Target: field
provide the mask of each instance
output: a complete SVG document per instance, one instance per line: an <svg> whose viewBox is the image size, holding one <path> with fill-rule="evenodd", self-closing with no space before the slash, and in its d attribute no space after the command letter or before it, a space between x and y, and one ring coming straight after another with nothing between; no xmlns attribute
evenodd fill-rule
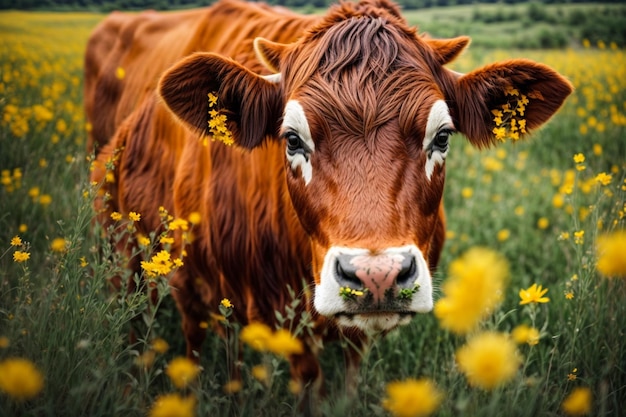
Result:
<svg viewBox="0 0 626 417"><path fill-rule="evenodd" d="M411 389L410 380L425 378L442 394L434 416L553 416L567 415L626 416L626 283L625 278L626 238L622 232L626 222L626 54L608 39L569 49L538 51L470 48L452 68L464 72L488 62L513 57L528 57L552 66L571 80L576 89L561 111L544 128L525 141L501 143L496 149L480 151L470 147L462 136L454 136L447 164L446 204L449 227L444 257L435 278L437 297L442 297L454 265L470 270L472 249L483 247L507 260L509 271L500 302L473 334L459 335L444 328L433 313L416 317L411 324L374 343L364 355L355 397L344 394L342 344L326 345L322 358L328 395L318 405L323 416L390 416L391 395L408 401L403 411L419 411L434 396L421 388ZM151 308L145 296L126 297L111 291L106 279L121 269L119 259L107 256L107 244L91 229L93 197L97 187L87 181L91 155L85 154L86 126L82 108L82 56L89 31L102 18L100 14L0 13L0 364L0 416L167 416L297 415L299 388L289 381L287 362L279 356L258 352L238 343L239 325L226 321L230 336L226 341L211 336L203 348L200 374L185 388L167 374L184 351L178 315L167 293L166 280L160 281L160 309ZM492 372L495 384L467 379L455 353L467 344L489 351L477 338L485 332L497 332L506 345L515 328L516 353L498 363L499 345L486 365L475 355L470 362L495 369L477 371L478 375ZM535 284L547 289L546 299L521 305L520 291ZM243 349L242 381L229 381L228 370L238 349ZM129 343L130 321L136 317L142 318L136 343ZM520 324L537 331L519 338ZM393 380L405 384L387 391ZM503 369L513 364L512 373L505 377Z"/></svg>

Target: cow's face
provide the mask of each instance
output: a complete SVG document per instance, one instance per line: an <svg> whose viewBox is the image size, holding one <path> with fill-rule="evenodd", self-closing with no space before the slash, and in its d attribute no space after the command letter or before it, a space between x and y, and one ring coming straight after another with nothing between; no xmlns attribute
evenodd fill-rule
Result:
<svg viewBox="0 0 626 417"><path fill-rule="evenodd" d="M233 61L211 54L197 54L183 61L163 77L159 91L171 110L190 126L206 132L206 106L195 109L210 91L216 91L227 110L236 143L249 149L260 144L266 136L279 137L284 147L286 182L293 206L312 244L315 291L314 305L320 314L336 318L340 325L356 326L366 330L388 330L409 320L414 313L432 310L431 266L438 257L443 229L441 206L445 172L444 165L450 146L450 135L457 129L478 146L492 143L493 117L490 111L507 101L505 92L515 88L542 98L526 109L526 125L529 130L549 119L572 89L569 83L549 68L522 59L493 65L464 76L442 68L468 44L467 37L444 41L419 37L401 21L396 9L380 8L369 2L358 5L344 3L294 45L282 45L259 39L254 44L260 60L278 76L260 77Z"/></svg>

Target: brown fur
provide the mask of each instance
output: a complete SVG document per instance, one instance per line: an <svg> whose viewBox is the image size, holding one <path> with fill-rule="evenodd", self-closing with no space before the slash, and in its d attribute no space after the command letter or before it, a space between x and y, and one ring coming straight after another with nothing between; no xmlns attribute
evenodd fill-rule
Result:
<svg viewBox="0 0 626 417"><path fill-rule="evenodd" d="M431 179L426 179L423 140L429 111L436 99L447 101L456 128L478 147L493 144L491 110L505 101L504 90L509 85L523 92L536 91L544 97L527 107L528 129L541 125L558 109L572 86L548 67L525 60L514 60L491 65L466 75L455 74L442 66L457 56L470 41L466 37L439 41L420 35L404 21L396 5L384 0L334 5L325 17L305 17L263 6L225 0L207 9L162 15L150 13L132 17L113 15L95 31L87 50L86 110L94 128L94 141L102 147L92 179L102 181L104 164L116 149L123 147L115 164L116 183L104 185L113 198L109 203L97 200L104 223L112 210L141 212L140 233L159 228L157 209L161 205L180 219L198 211L203 221L193 231L194 239L186 248L185 265L172 277L173 294L182 315L189 356L199 351L206 332L199 326L226 296L235 304L234 317L243 324L258 320L276 326L275 311L283 312L290 301L289 286L304 298L299 307L314 312L309 299L326 253L331 246L361 247L375 252L387 247L415 244L425 255L431 268L436 267L446 234L442 199L445 169L437 164ZM285 144L278 137L285 102L297 98L306 112L316 148L312 158L314 178L307 186L285 161ZM220 107L226 114L237 145L231 148L216 142L204 147L197 137L208 134L208 92L217 92ZM305 353L291 358L293 376L309 384L319 380L320 372L313 343L307 343ZM341 332L330 319L316 316L316 334L331 340ZM276 85L256 75L268 73L266 68L281 71L281 82ZM349 328L346 333L358 346L363 339L362 332ZM127 78L116 81L113 73L118 66L126 68ZM348 352L350 367L354 368L356 352ZM254 55L253 38L264 37L254 43L261 60Z"/></svg>

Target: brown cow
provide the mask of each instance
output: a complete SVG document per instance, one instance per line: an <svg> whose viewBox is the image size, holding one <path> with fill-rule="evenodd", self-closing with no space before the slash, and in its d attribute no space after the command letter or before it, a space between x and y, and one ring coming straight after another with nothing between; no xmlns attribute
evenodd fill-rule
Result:
<svg viewBox="0 0 626 417"><path fill-rule="evenodd" d="M306 300L301 305L316 316L315 337L333 338L342 332L358 344L366 334L383 333L408 322L417 313L429 312L433 307L431 276L443 246L445 225L442 197L450 134L461 131L471 143L481 148L495 143L493 111L510 102L512 91L530 98L523 114L528 131L549 120L572 90L570 83L546 66L522 59L496 63L463 75L444 68L469 44L467 37L439 41L416 34L389 0L370 0L333 6L324 17L307 17L254 4L225 0L207 9L179 13L130 16L115 15L104 21L89 43L88 62L87 109L96 144L103 145L92 179L102 182L106 161L112 161L115 183L103 183L112 199L96 201L105 222L111 210L142 213L142 232L159 228L158 206L163 206L178 219L199 212L201 221L193 231L194 238L185 248L184 264L171 279L172 292L181 313L189 357L199 353L205 334L202 324L224 296L234 302L234 317L243 324L258 321L276 326L275 310L284 314L292 289ZM307 339L304 353L290 357L293 376L312 386L321 379L315 344ZM235 147L202 139L232 133ZM115 78L117 67L125 69L125 79ZM356 365L357 354L349 351L349 364ZM217 134L216 120L229 129ZM182 243L180 237L175 246L180 253Z"/></svg>

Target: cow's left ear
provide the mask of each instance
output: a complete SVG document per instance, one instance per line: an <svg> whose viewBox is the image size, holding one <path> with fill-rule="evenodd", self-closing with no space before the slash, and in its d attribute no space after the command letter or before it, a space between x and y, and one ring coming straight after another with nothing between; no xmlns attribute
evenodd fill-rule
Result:
<svg viewBox="0 0 626 417"><path fill-rule="evenodd" d="M499 136L505 135L521 136L546 122L561 106L566 98L573 90L571 83L548 66L524 59L516 59L489 65L464 75L454 73L451 77L457 80L444 88L452 90L444 93L450 98L454 122L458 130L467 136L472 144L482 147L494 144Z"/></svg>
<svg viewBox="0 0 626 417"><path fill-rule="evenodd" d="M175 116L193 130L208 136L212 135L209 121L215 118L208 113L213 110L226 117L226 124L236 144L247 148L252 148L261 144L266 136L277 133L282 112L281 97L278 85L270 80L254 73L233 60L212 53L195 53L184 59L165 72L159 83L158 92L165 103ZM217 98L217 102L210 106L209 94Z"/></svg>
<svg viewBox="0 0 626 417"><path fill-rule="evenodd" d="M280 62L288 45L274 42L268 40L260 37L255 38L253 45L256 55L260 62L262 62L264 66L274 73L280 73Z"/></svg>

